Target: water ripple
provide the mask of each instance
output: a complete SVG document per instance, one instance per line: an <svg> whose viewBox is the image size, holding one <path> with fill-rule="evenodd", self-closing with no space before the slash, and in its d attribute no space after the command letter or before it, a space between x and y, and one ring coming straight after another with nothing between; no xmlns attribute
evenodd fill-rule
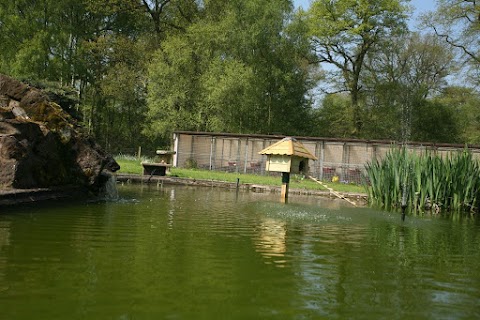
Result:
<svg viewBox="0 0 480 320"><path fill-rule="evenodd" d="M478 318L477 302L480 297L480 276L475 267L480 263L480 230L474 223L449 221L438 219L409 218L403 225L395 214L365 209L354 209L312 200L280 204L277 195L240 193L204 188L149 188L123 187L118 201L29 207L0 216L0 308L5 318L34 318L40 314L52 319L159 318L177 317L185 319L222 317L255 318L366 318ZM54 300L55 308L48 308Z"/></svg>

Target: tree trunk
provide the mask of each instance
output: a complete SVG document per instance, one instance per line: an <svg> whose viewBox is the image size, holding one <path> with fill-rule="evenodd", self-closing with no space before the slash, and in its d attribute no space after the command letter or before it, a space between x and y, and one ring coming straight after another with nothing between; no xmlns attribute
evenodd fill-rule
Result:
<svg viewBox="0 0 480 320"><path fill-rule="evenodd" d="M354 84L351 89L351 103L352 111L353 131L353 135L356 137L361 137L361 132L363 125L363 123L361 113L361 109L359 101L360 89L359 89L357 84Z"/></svg>

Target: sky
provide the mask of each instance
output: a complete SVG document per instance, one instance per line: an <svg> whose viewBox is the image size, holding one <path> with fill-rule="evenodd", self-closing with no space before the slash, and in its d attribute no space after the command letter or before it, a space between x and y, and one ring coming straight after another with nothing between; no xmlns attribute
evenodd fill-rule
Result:
<svg viewBox="0 0 480 320"><path fill-rule="evenodd" d="M410 24L411 27L414 28L416 24L416 20L415 19L420 15L429 11L430 11L434 10L435 6L435 0L411 0L410 4L414 9L412 20ZM308 8L310 4L311 0L294 0L294 5L297 7L301 6L304 9L308 9Z"/></svg>

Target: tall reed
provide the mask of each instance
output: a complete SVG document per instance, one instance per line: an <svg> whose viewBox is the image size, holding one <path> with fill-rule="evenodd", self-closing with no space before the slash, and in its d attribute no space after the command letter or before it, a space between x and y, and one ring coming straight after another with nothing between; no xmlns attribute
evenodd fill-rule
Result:
<svg viewBox="0 0 480 320"><path fill-rule="evenodd" d="M479 205L480 179L480 169L479 164L468 150L448 154L443 157L431 151L425 151L419 154L408 150L404 147L390 149L384 159L371 161L366 166L366 189L371 203L386 209L392 209L399 208L404 200L409 212L420 213L427 211L461 212L477 210Z"/></svg>

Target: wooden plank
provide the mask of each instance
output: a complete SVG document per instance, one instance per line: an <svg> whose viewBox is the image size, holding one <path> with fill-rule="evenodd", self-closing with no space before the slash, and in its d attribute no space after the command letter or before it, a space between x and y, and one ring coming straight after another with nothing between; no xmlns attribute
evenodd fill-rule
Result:
<svg viewBox="0 0 480 320"><path fill-rule="evenodd" d="M339 193L335 191L331 188L329 187L325 184L311 176L309 176L310 179L318 183L327 189L334 195L339 198L344 200L353 205L356 207L357 206L356 203L347 198Z"/></svg>

